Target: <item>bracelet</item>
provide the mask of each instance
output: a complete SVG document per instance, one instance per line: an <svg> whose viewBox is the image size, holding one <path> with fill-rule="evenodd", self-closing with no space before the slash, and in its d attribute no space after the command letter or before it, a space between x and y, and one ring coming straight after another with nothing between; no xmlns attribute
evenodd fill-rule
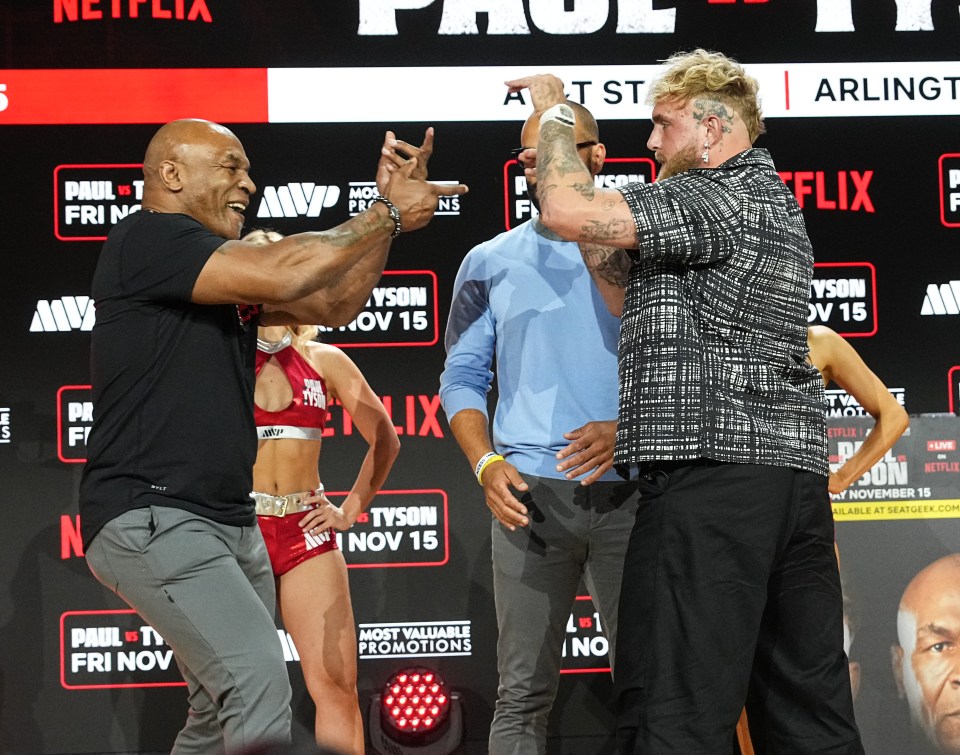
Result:
<svg viewBox="0 0 960 755"><path fill-rule="evenodd" d="M505 460L503 456L495 452L491 451L483 455L478 461L475 468L475 473L478 483L482 485L482 473L486 467L492 463Z"/></svg>
<svg viewBox="0 0 960 755"><path fill-rule="evenodd" d="M390 217L394 224L394 229L391 235L391 238L396 238L402 233L401 217L400 212L396 206L388 199L382 195L378 195L371 201L384 203L387 208Z"/></svg>
<svg viewBox="0 0 960 755"><path fill-rule="evenodd" d="M571 128L575 126L576 121L573 109L568 105L563 103L559 103L547 109L541 116L539 121L541 128L549 121L555 121Z"/></svg>

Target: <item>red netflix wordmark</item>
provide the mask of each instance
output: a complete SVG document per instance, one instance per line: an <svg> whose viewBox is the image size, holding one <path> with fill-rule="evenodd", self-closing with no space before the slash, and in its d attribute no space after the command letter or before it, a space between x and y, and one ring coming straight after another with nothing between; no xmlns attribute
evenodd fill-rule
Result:
<svg viewBox="0 0 960 755"><path fill-rule="evenodd" d="M386 395L379 397L387 413L395 423L394 427L398 435L444 438L444 434L438 418L440 407L440 399L438 394L428 395L407 394L394 400L394 396ZM341 401L331 397L328 407L327 419L322 435L325 439L336 435L351 436L354 431L353 417L342 408Z"/></svg>
<svg viewBox="0 0 960 755"><path fill-rule="evenodd" d="M817 209L831 210L876 212L868 192L868 188L875 172L869 169L863 172L842 170L835 173L822 171L780 171L779 176L794 194L801 209L805 208L805 196L814 196ZM852 188L854 197L849 197Z"/></svg>
<svg viewBox="0 0 960 755"><path fill-rule="evenodd" d="M111 0L109 9L99 9L101 0L54 0L54 23L97 20L101 20L105 14L114 19L127 18L140 18L140 5L146 5L147 0ZM164 0L151 0L149 8L143 8L144 15L154 19L199 20L211 24L213 19L205 0L191 0L190 11L186 11L185 0L173 0L173 7L164 7Z"/></svg>

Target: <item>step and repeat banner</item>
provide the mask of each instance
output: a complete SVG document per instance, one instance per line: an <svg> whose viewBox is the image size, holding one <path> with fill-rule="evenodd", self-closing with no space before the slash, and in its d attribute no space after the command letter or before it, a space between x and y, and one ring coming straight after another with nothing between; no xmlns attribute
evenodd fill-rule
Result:
<svg viewBox="0 0 960 755"><path fill-rule="evenodd" d="M15 753L110 753L167 751L186 714L185 690L165 640L90 576L82 556L76 498L92 417L88 342L97 315L89 285L103 239L113 224L141 206L143 149L160 123L199 116L227 124L244 143L258 190L247 213L247 225L291 233L335 226L368 206L384 130L417 144L429 125L437 128L431 179L470 185L469 195L444 199L430 227L395 241L386 272L354 322L322 333L357 362L393 418L403 447L385 488L356 526L339 539L348 563L357 624L361 706L403 665L430 664L461 697L467 751L483 752L497 685L488 510L439 406L438 385L452 284L461 259L472 246L533 217L522 171L510 157L530 108L523 95L508 95L502 81L529 73L555 72L598 118L609 159L597 181L606 187L656 179L645 94L661 60L676 51L704 46L735 56L760 80L768 133L760 138L802 207L817 257L808 322L827 325L847 337L912 416L911 428L886 457L834 502L848 610L848 645L860 724L869 753L946 752L960 707L960 576L949 577L960 543L960 196L960 0L366 0L332 3L315 0L20 0L0 6L0 145L5 213L0 284L7 319L0 374L0 476L4 515L0 538L0 751ZM558 752L610 752L613 717L606 642L589 594L583 589L567 624L563 678L549 730ZM349 489L365 448L349 416L332 404L320 471L333 500ZM873 424L850 395L828 391L832 463L843 463ZM294 686L298 738L309 737L313 714L295 647L278 627Z"/></svg>

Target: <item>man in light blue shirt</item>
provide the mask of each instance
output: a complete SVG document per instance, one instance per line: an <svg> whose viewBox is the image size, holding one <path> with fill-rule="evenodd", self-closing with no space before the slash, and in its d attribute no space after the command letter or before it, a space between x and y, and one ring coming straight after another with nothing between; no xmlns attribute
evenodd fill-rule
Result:
<svg viewBox="0 0 960 755"><path fill-rule="evenodd" d="M439 394L452 430L484 490L492 515L492 551L495 599L499 631L498 650L499 690L489 744L489 753L545 753L547 720L557 691L565 630L582 577L595 602L613 659L622 564L637 505L636 485L619 478L611 469L617 411L617 344L620 321L610 314L583 261L578 244L561 240L535 218L472 249L463 261L457 277L446 334L447 357ZM578 155L594 176L600 171L605 155L594 118L576 104ZM523 147L536 147L539 130L539 113L525 123L521 136ZM495 376L499 394L491 439L486 399ZM535 170L527 170L528 191L536 207Z"/></svg>

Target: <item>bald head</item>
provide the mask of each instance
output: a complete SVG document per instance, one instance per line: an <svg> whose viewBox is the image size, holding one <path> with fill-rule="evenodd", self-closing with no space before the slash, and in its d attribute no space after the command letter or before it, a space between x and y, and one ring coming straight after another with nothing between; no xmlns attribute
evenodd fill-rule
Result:
<svg viewBox="0 0 960 755"><path fill-rule="evenodd" d="M183 119L170 122L161 127L155 134L148 145L144 159L144 166L145 177L149 179L148 170L156 170L163 161L180 159L185 151L208 142L218 136L236 139L235 135L225 127L209 121L198 119Z"/></svg>
<svg viewBox="0 0 960 755"><path fill-rule="evenodd" d="M606 155L605 146L600 142L598 124L588 109L579 103L567 101L568 105L574 110L575 115L574 142L583 147L578 147L578 155L591 175L596 176L602 169ZM521 145L528 148L536 148L539 139L541 111L536 111L525 121L521 134ZM536 190L536 177L528 174L527 179L528 193L535 207L539 208L539 200Z"/></svg>
<svg viewBox="0 0 960 755"><path fill-rule="evenodd" d="M597 122L591 112L584 106L579 103L568 100L566 103L574 110L576 123L575 130L575 143L581 143L589 141L599 142L599 130ZM537 138L539 134L539 121L543 111L535 111L528 118L524 125L522 134L523 140L523 146L535 147Z"/></svg>
<svg viewBox="0 0 960 755"><path fill-rule="evenodd" d="M907 699L913 720L929 739L945 752L960 752L960 627L960 554L951 554L934 562L919 572L908 585L901 598L897 623L898 644L892 650L893 672L901 695Z"/></svg>
<svg viewBox="0 0 960 755"><path fill-rule="evenodd" d="M143 208L157 212L186 214L196 219L214 233L228 239L238 239L243 226L243 215L256 188L248 173L250 165L241 143L229 129L210 121L189 119L170 122L159 129L148 145L143 164L144 179Z"/></svg>
<svg viewBox="0 0 960 755"><path fill-rule="evenodd" d="M909 611L916 614L918 608L926 605L932 600L941 600L947 598L960 598L960 554L951 554L936 561L921 570L911 581L903 593L900 604L900 609Z"/></svg>

